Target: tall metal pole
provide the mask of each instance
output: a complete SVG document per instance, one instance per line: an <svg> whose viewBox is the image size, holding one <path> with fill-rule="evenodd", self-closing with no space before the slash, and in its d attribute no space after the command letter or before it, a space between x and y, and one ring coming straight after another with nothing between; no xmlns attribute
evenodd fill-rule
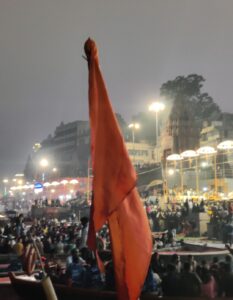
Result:
<svg viewBox="0 0 233 300"><path fill-rule="evenodd" d="M168 182L167 167L167 159L165 162L165 170L163 172L163 178L164 178L163 183L163 187L164 191L163 189L164 195L164 202L167 203L168 199Z"/></svg>
<svg viewBox="0 0 233 300"><path fill-rule="evenodd" d="M214 157L214 185L215 195L217 195L217 155L215 152Z"/></svg>
<svg viewBox="0 0 233 300"><path fill-rule="evenodd" d="M198 163L198 156L196 156L196 169L195 167L196 175L196 192L198 196L199 190L199 176L198 172L199 174Z"/></svg>
<svg viewBox="0 0 233 300"><path fill-rule="evenodd" d="M181 192L183 195L183 169L182 160L180 160L180 172L181 186Z"/></svg>
<svg viewBox="0 0 233 300"><path fill-rule="evenodd" d="M156 146L158 146L158 138L159 134L158 127L158 111L155 111L155 117L156 121L155 119L156 123Z"/></svg>
<svg viewBox="0 0 233 300"><path fill-rule="evenodd" d="M7 194L7 188L5 182L4 184L4 196L8 195Z"/></svg>
<svg viewBox="0 0 233 300"><path fill-rule="evenodd" d="M132 135L133 149L133 165L135 161L135 136L134 127L132 127Z"/></svg>

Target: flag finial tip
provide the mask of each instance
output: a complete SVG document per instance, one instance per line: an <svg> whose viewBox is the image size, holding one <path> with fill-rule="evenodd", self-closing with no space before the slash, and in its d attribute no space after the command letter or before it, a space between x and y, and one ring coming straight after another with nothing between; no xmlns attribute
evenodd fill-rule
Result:
<svg viewBox="0 0 233 300"><path fill-rule="evenodd" d="M89 57L96 56L97 56L97 48L95 43L94 40L93 40L89 37L86 41L84 45L84 50L88 60L91 58Z"/></svg>

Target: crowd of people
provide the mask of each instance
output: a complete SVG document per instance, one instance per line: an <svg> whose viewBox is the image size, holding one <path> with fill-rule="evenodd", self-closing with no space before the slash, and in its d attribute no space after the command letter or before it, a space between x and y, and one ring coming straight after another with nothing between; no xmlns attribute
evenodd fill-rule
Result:
<svg viewBox="0 0 233 300"><path fill-rule="evenodd" d="M170 203L163 208L162 209L158 198L154 197L148 197L144 199L144 205L152 231L158 232L156 231L175 230L178 234L180 233L191 236L199 236L198 227L196 220L195 215L199 213L206 213L209 218L209 222L212 227L212 238L223 241L223 243L228 243L233 244L233 220L231 210L232 210L231 205L228 201L205 201L201 199L195 201L191 199L187 199L183 202L175 203Z"/></svg>
<svg viewBox="0 0 233 300"><path fill-rule="evenodd" d="M33 220L30 224L26 223L22 213L0 229L0 253L14 253L17 257L16 261L9 267L15 270L21 270L22 266L22 259L25 249L30 242L34 240L41 254L46 271L50 276L53 282L71 286L111 290L115 290L114 271L109 240L108 227L104 226L97 236L97 242L101 257L105 264L105 273L101 274L98 268L95 256L87 247L88 218L84 217L79 221L75 219L69 222L50 219ZM151 258L151 262L142 292L151 292L157 295L193 297L194 296L205 296L211 298L222 296L233 297L233 286L231 283L233 279L233 261L230 254L220 261L215 257L210 261L202 260L197 262L194 257L190 255L181 261L180 257L175 254L168 257L160 256L158 251L155 250ZM158 250L157 243L163 241L163 246L170 245L174 239L174 235L169 235L169 230L167 234L163 234L162 237L154 237L154 248ZM40 278L40 273L36 276Z"/></svg>
<svg viewBox="0 0 233 300"><path fill-rule="evenodd" d="M202 260L199 262L191 255L187 256L181 263L180 257L176 254L172 255L167 264L164 264L159 258L158 252L153 254L151 264L151 271L156 274L156 279L159 274L159 281L157 280L158 289L161 286L162 294L167 296L194 297L204 296L212 299L218 296L220 297L224 296L229 297L233 297L233 287L232 283L233 277L233 270L232 257L229 253L223 260L219 261L218 257L214 257L211 261Z"/></svg>
<svg viewBox="0 0 233 300"><path fill-rule="evenodd" d="M190 226L195 229L195 224L187 224L187 220L190 215L200 212L207 212L210 216L210 222L223 228L225 223L228 227L233 223L232 206L228 203L214 203L211 208L202 201L198 203L188 200L182 205L175 205L161 209L156 198L152 200L148 198L143 202L152 230L162 234L153 236L154 246L151 262L142 292L152 292L157 295L176 296L205 296L211 298L219 296L233 297L233 286L231 282L233 278L233 261L230 254L220 261L215 256L212 261L196 260L191 255L181 260L179 256L175 254L166 258L159 254L159 248L179 246L175 234L184 233L190 233ZM88 218L84 217L78 220L75 214L67 220L48 219L44 218L40 219L26 220L21 213L7 222L4 226L0 227L0 254L15 253L15 259L10 263L8 270L16 271L23 269L23 257L25 250L30 243L34 241L41 255L46 272L50 275L53 282L71 286L111 290L115 290L114 269L111 254L111 249L107 224L102 228L97 237L97 243L100 255L105 264L105 273L100 273L95 256L87 247ZM36 276L40 278L40 273Z"/></svg>

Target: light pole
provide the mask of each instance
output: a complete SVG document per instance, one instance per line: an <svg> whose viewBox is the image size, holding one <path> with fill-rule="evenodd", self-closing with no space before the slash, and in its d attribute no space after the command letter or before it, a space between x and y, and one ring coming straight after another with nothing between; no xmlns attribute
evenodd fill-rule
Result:
<svg viewBox="0 0 233 300"><path fill-rule="evenodd" d="M3 178L4 188L4 196L8 195L7 194L7 185L9 181L6 177L4 180Z"/></svg>
<svg viewBox="0 0 233 300"><path fill-rule="evenodd" d="M224 154L226 154L226 162L224 156L223 154L223 156L224 160L222 164L223 164L223 180L224 192L228 192L228 189L227 180L224 179L227 179L226 171L225 166L225 162L228 163L229 161L229 154L231 149L232 151L233 147L233 141L231 140L226 140L217 145L217 149L221 151ZM225 183L226 181L226 185Z"/></svg>
<svg viewBox="0 0 233 300"><path fill-rule="evenodd" d="M159 112L164 110L165 109L165 105L163 103L159 102L153 102L149 107L149 111L155 112L155 116L156 128L156 145L158 145L159 137L159 125L158 114Z"/></svg>
<svg viewBox="0 0 233 300"><path fill-rule="evenodd" d="M47 159L46 158L42 158L40 161L40 165L43 169L42 178L43 183L45 180L45 169L48 167L49 163Z"/></svg>
<svg viewBox="0 0 233 300"><path fill-rule="evenodd" d="M133 163L135 160L135 130L141 129L140 128L140 124L138 123L132 123L128 126L132 131L132 135L133 151Z"/></svg>
<svg viewBox="0 0 233 300"><path fill-rule="evenodd" d="M55 166L54 168L53 166L52 171L53 176L52 176L54 179L59 177L58 176L57 172L58 174L58 170Z"/></svg>

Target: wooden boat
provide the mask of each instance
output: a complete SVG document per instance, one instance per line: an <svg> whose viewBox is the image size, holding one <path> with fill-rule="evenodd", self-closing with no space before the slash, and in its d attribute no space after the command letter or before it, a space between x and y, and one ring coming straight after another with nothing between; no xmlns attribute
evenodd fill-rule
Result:
<svg viewBox="0 0 233 300"><path fill-rule="evenodd" d="M91 300L117 300L117 296L116 292L112 291L101 290L93 289L88 289L72 287L68 287L64 285L54 284L55 291L59 300L76 300L80 299ZM16 276L12 271L9 276L11 283L16 292L22 299L27 300L31 299L36 300L46 300L46 298L42 286L41 282L37 280L33 277L23 276ZM157 298L153 292L149 294L145 294L139 299L144 300L149 300Z"/></svg>
<svg viewBox="0 0 233 300"><path fill-rule="evenodd" d="M229 254L229 250L227 250L224 246L218 247L219 246L212 243L207 244L203 243L183 242L181 246L164 248L158 249L158 251L159 255L164 256L170 256L174 254L176 254L180 256L186 256L191 255L200 257L207 256L224 256L228 254Z"/></svg>
<svg viewBox="0 0 233 300"><path fill-rule="evenodd" d="M54 286L57 296L59 300L117 300L117 296L116 292L91 289L75 288L69 287L62 285L55 284ZM10 280L13 287L20 299L27 300L46 300L46 298L42 286L41 282L32 278L25 276L17 276L13 273L9 273ZM162 299L152 293L144 294L140 297L140 300L149 300ZM163 297L162 300L188 300L191 298L177 297ZM192 300L206 300L206 298L198 297L200 298L192 298ZM232 298L224 298L226 300L232 300ZM221 300L222 298L215 298L215 300Z"/></svg>

